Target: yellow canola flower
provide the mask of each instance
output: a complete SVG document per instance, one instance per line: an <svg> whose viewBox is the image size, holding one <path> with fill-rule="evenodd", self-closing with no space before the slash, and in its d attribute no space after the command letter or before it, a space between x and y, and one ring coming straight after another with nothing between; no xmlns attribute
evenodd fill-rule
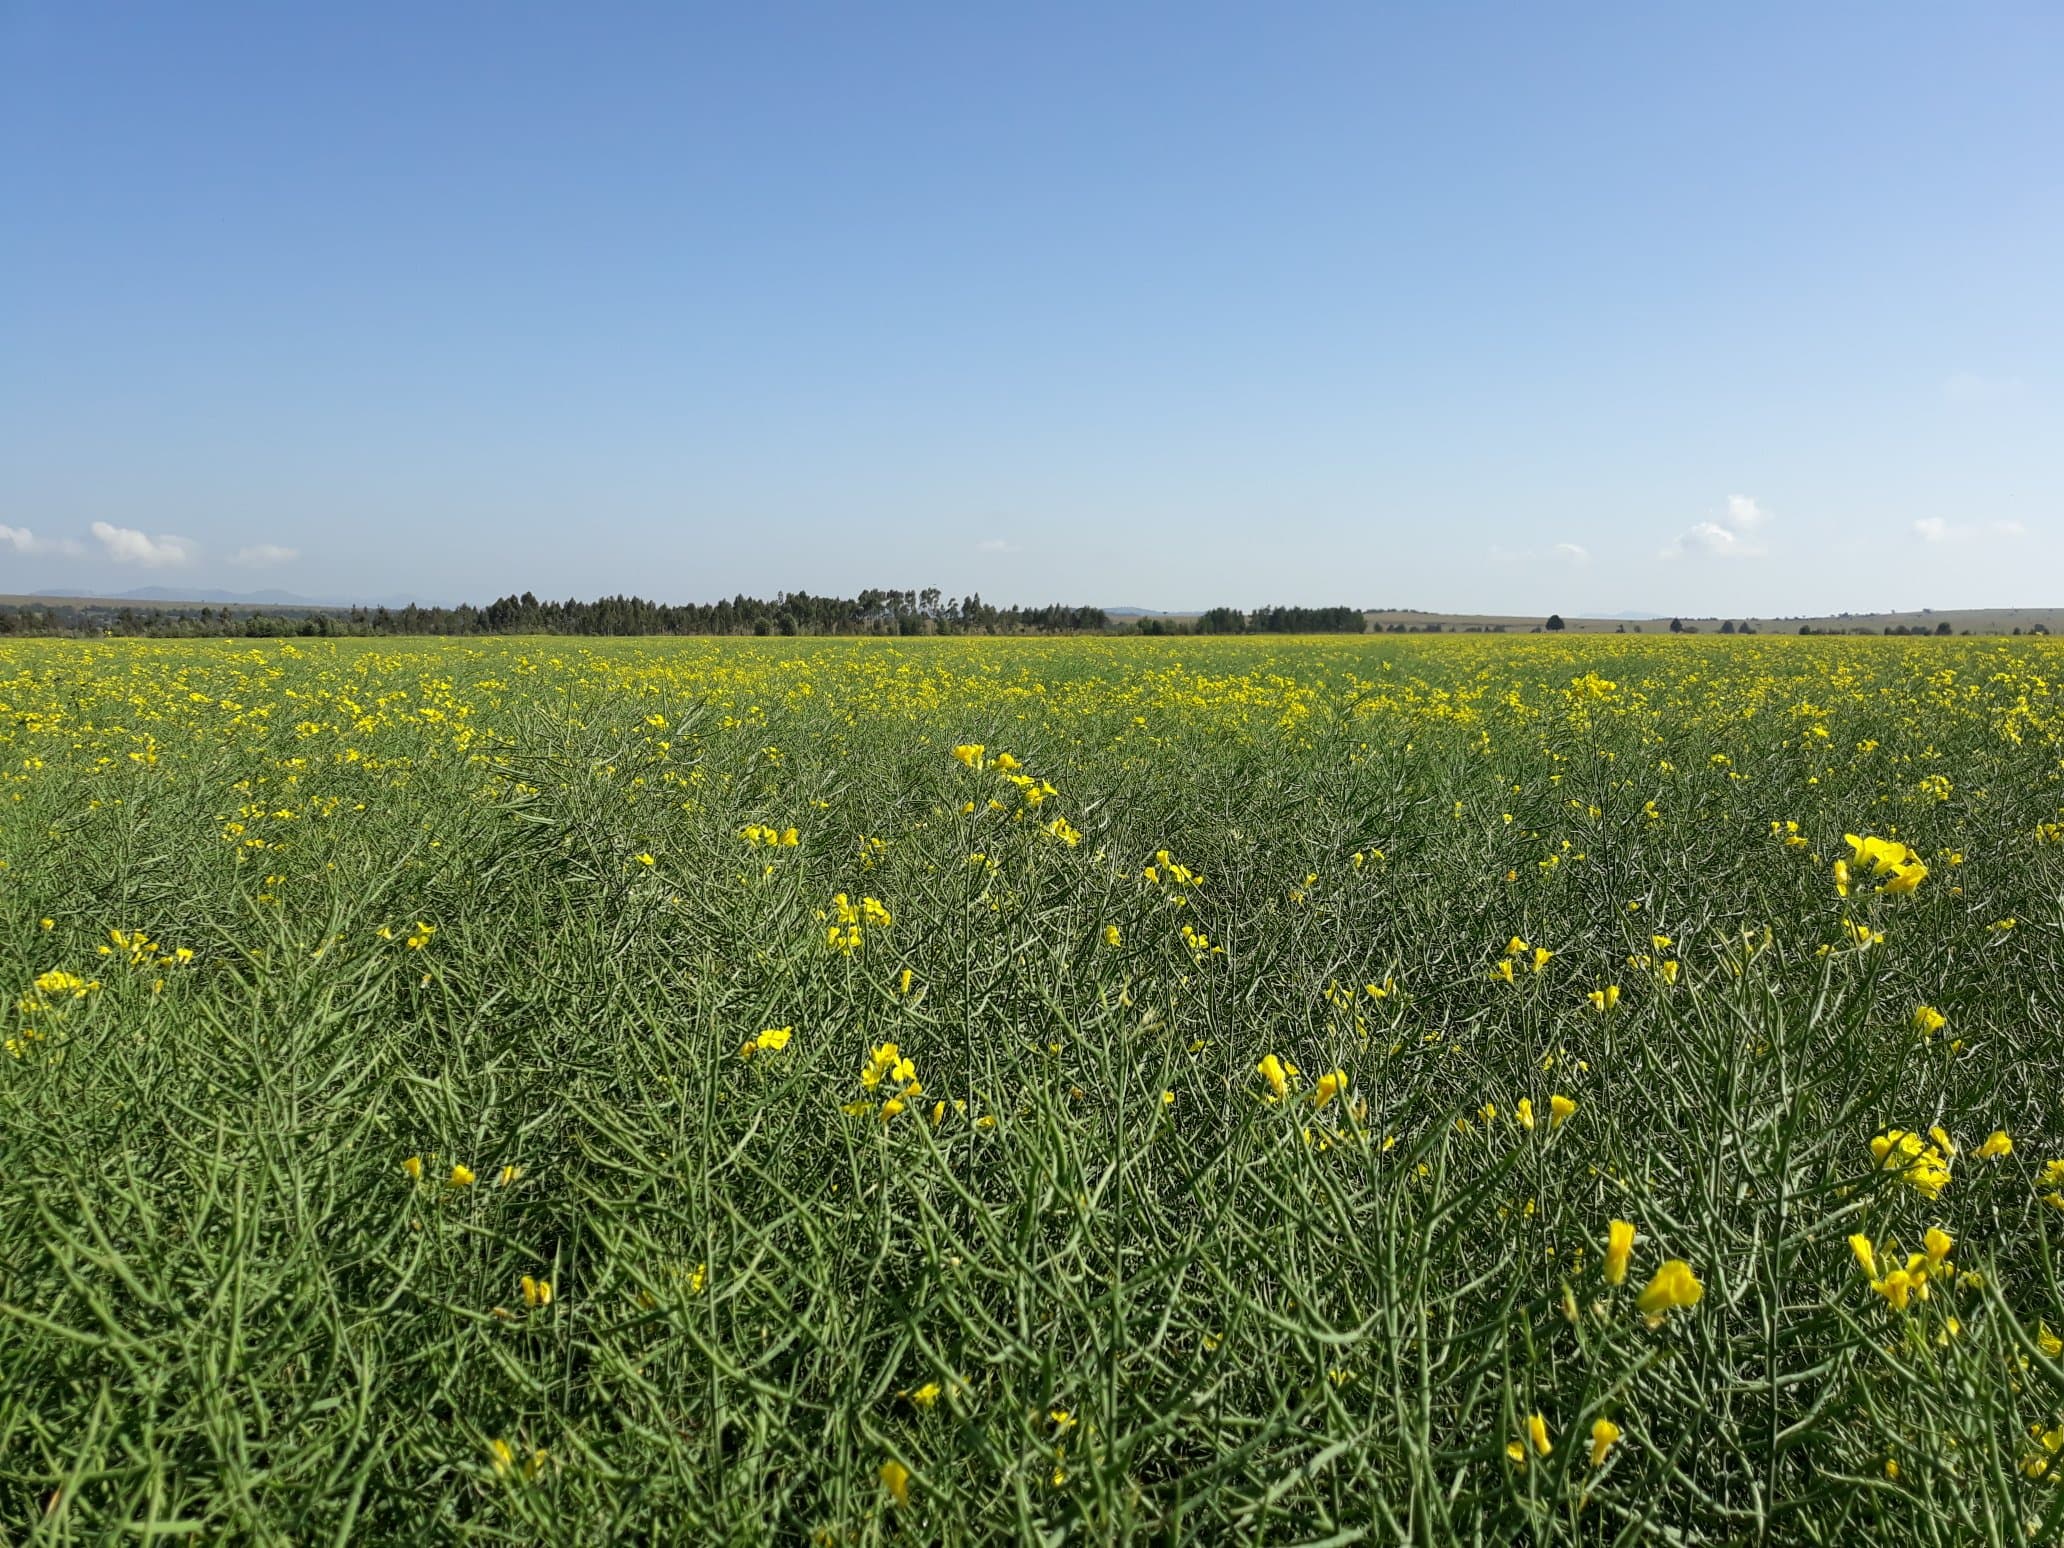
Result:
<svg viewBox="0 0 2064 1548"><path fill-rule="evenodd" d="M1876 874L1888 873L1895 870L1909 858L1910 852L1903 843L1866 835L1844 834L1844 841L1850 848L1852 862L1859 867L1869 866Z"/></svg>
<svg viewBox="0 0 2064 1548"><path fill-rule="evenodd" d="M1529 1098L1521 1097L1516 1105L1516 1117L1522 1128L1528 1131L1534 1130L1536 1123L1534 1108Z"/></svg>
<svg viewBox="0 0 2064 1548"><path fill-rule="evenodd" d="M1543 1415L1537 1412L1529 1415L1526 1421L1528 1440L1535 1453L1543 1458L1547 1456L1553 1451L1547 1424Z"/></svg>
<svg viewBox="0 0 2064 1548"><path fill-rule="evenodd" d="M2005 1130L1995 1130L1972 1154L1985 1159L2002 1158L2012 1155L2013 1150L2013 1142Z"/></svg>
<svg viewBox="0 0 2064 1548"><path fill-rule="evenodd" d="M1603 1465L1611 1449L1620 1439L1622 1432L1619 1426L1609 1419L1602 1417L1594 1421L1591 1430L1591 1442L1589 1458L1589 1466L1595 1470Z"/></svg>
<svg viewBox="0 0 2064 1548"><path fill-rule="evenodd" d="M1920 1005L1914 1011L1911 1019L1913 1027L1925 1036L1931 1036L1946 1025L1947 1018L1939 1011L1929 1005Z"/></svg>
<svg viewBox="0 0 2064 1548"><path fill-rule="evenodd" d="M1616 985L1608 985L1603 988L1589 992L1587 997L1594 1010L1602 1014L1608 1012L1617 1005L1621 997L1620 987Z"/></svg>
<svg viewBox="0 0 2064 1548"><path fill-rule="evenodd" d="M874 1048L860 1074L861 1084L868 1090L876 1089L886 1077L898 1083L915 1080L914 1062L902 1054L897 1043L887 1042Z"/></svg>
<svg viewBox="0 0 2064 1548"><path fill-rule="evenodd" d="M1560 1094L1552 1094L1550 1098L1551 1130L1557 1128L1575 1113L1578 1105L1574 1099Z"/></svg>
<svg viewBox="0 0 2064 1548"><path fill-rule="evenodd" d="M882 1464L879 1471L880 1480L887 1489L898 1506L908 1506L911 1476L908 1469L898 1461L891 1459Z"/></svg>
<svg viewBox="0 0 2064 1548"><path fill-rule="evenodd" d="M1322 1109L1347 1088L1348 1078L1343 1070L1336 1069L1319 1077L1313 1097L1314 1110Z"/></svg>
<svg viewBox="0 0 2064 1548"><path fill-rule="evenodd" d="M1851 849L1851 863L1859 868L1868 865L1872 874L1885 878L1879 886L1882 892L1893 895L1911 894L1928 875L1928 869L1917 854L1899 841L1847 834L1844 839Z"/></svg>
<svg viewBox="0 0 2064 1548"><path fill-rule="evenodd" d="M2040 1449L2032 1451L2023 1458L2020 1467L2025 1476L2038 1481L2050 1472L2053 1458L2064 1449L2064 1424L2045 1430L2038 1424L2032 1424L2029 1431Z"/></svg>
<svg viewBox="0 0 2064 1548"><path fill-rule="evenodd" d="M1672 1308L1688 1308L1696 1305L1702 1298L1704 1289L1685 1260L1672 1258L1661 1265L1637 1300L1637 1308L1653 1320L1659 1320L1663 1312Z"/></svg>
<svg viewBox="0 0 2064 1548"><path fill-rule="evenodd" d="M1935 1135L1936 1143L1931 1144L1915 1133L1894 1129L1873 1138L1869 1145L1882 1170L1897 1171L1905 1181L1928 1199L1937 1198L1950 1179L1950 1168L1945 1152L1950 1149L1946 1135Z"/></svg>
<svg viewBox="0 0 2064 1548"><path fill-rule="evenodd" d="M1870 1238L1862 1233L1855 1233L1848 1237L1848 1243L1860 1269L1867 1278L1874 1280L1878 1277L1874 1248Z"/></svg>
<svg viewBox="0 0 2064 1548"><path fill-rule="evenodd" d="M1283 1061L1275 1053L1269 1053L1256 1066L1256 1071L1270 1087L1269 1101L1282 1100L1288 1093L1291 1081L1298 1073L1296 1067Z"/></svg>
<svg viewBox="0 0 2064 1548"><path fill-rule="evenodd" d="M787 1046L793 1034L793 1027L766 1029L740 1047L740 1058L749 1059L756 1053L765 1052L779 1052Z"/></svg>
<svg viewBox="0 0 2064 1548"><path fill-rule="evenodd" d="M449 1175L449 1185L456 1187L470 1187L477 1181L476 1174L464 1164L454 1163Z"/></svg>
<svg viewBox="0 0 2064 1548"><path fill-rule="evenodd" d="M1616 1219L1609 1221L1608 1240L1604 1259L1603 1276L1607 1284L1617 1286L1623 1283L1627 1274L1631 1252L1636 1236L1636 1226L1631 1222Z"/></svg>

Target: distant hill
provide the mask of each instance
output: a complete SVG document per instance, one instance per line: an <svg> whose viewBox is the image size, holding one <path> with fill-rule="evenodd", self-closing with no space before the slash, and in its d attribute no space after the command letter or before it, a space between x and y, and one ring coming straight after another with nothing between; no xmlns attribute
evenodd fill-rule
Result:
<svg viewBox="0 0 2064 1548"><path fill-rule="evenodd" d="M2052 634L2064 633L2064 607L2002 607L1981 609L1937 609L1788 616L1694 616L1687 613L1676 619L1689 633L1718 634L1728 625L1760 634L1835 633L1882 634L1887 628L1934 631L1946 623L1952 634L1999 635L2040 630ZM1365 614L1372 631L1524 633L1543 628L1547 615L1478 615L1381 608ZM1599 616L1563 615L1566 633L1668 633L1674 618L1666 614L1624 613Z"/></svg>

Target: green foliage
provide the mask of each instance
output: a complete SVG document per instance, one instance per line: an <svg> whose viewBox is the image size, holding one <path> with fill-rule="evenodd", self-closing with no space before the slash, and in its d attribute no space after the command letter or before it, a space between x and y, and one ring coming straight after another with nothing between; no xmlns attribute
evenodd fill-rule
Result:
<svg viewBox="0 0 2064 1548"><path fill-rule="evenodd" d="M2042 1436L2064 1423L2064 1369L2041 1338L2064 1325L2043 1162L2059 1154L2061 653L2046 642L1625 638L1415 641L505 643L0 646L0 989L21 999L0 1064L0 1530L10 1540L938 1541L2047 1543L2064 1523ZM1853 1232L1900 1262L1932 1225L1953 1234L1955 1269L1898 1312L1853 1261ZM1910 896L1833 887L1845 833L1897 836L1929 869ZM1872 1137L1940 1125L1957 1146L1939 1198L1876 1164ZM1689 1263L1705 1294L1651 1323L1633 1303L1666 1258ZM1623 1286L1599 1271L1611 1219L1640 1228ZM1269 1054L1296 1068L1277 1101L1257 1067ZM862 1083L887 1043L913 1071ZM1621 1435L1593 1467L1594 1421Z"/></svg>

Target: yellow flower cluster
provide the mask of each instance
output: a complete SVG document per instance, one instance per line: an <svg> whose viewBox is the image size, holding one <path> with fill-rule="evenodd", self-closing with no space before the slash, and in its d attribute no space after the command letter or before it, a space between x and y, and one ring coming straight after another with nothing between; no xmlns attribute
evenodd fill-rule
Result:
<svg viewBox="0 0 2064 1548"><path fill-rule="evenodd" d="M1905 1312L1914 1297L1925 1302L1930 1296L1929 1282L1931 1277L1942 1280L1954 1279L1955 1267L1947 1258L1954 1245L1950 1235L1938 1228L1930 1227L1924 1235L1924 1251L1907 1254L1903 1265L1893 1265L1880 1274L1879 1251L1866 1233L1853 1234L1847 1239L1854 1258L1873 1291L1882 1296L1893 1310Z"/></svg>
<svg viewBox="0 0 2064 1548"><path fill-rule="evenodd" d="M1878 837L1847 834L1844 839L1851 851L1850 859L1837 877L1846 885L1850 872L1848 867L1868 867L1872 874L1881 877L1880 892L1895 896L1913 893L1928 876L1928 868L1918 855L1902 842Z"/></svg>
<svg viewBox="0 0 2064 1548"><path fill-rule="evenodd" d="M844 1110L848 1115L857 1116L873 1111L886 1123L906 1110L908 1100L924 1093L913 1061L901 1052L897 1044L890 1042L875 1047L862 1067L859 1078L863 1089L876 1094L886 1085L891 1093L876 1107L872 1098L846 1104Z"/></svg>
<svg viewBox="0 0 2064 1548"><path fill-rule="evenodd" d="M1947 1134L1938 1127L1928 1136L1895 1129L1874 1137L1870 1143L1871 1150L1881 1169L1896 1172L1904 1181L1930 1200L1937 1198L1952 1178L1950 1162L1955 1147Z"/></svg>
<svg viewBox="0 0 2064 1548"><path fill-rule="evenodd" d="M740 1049L740 1058L750 1060L755 1054L779 1052L787 1047L793 1035L793 1028L788 1026L764 1030L752 1038L743 1043Z"/></svg>
<svg viewBox="0 0 2064 1548"><path fill-rule="evenodd" d="M834 897L825 936L826 944L834 950L848 954L858 951L863 944L866 928L887 929L893 922L893 916L890 910L876 898L867 895L857 904L853 903L845 892L840 892Z"/></svg>

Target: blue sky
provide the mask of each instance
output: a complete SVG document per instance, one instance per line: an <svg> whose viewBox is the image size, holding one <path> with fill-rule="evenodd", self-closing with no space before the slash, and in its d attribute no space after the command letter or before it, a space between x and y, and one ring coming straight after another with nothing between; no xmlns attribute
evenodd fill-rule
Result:
<svg viewBox="0 0 2064 1548"><path fill-rule="evenodd" d="M1282 601L1489 611L1760 613L2064 602L2064 9L2054 5L1288 6L103 5L84 0L0 0L0 590L161 585L453 599L634 591L671 600L885 585L1169 608Z"/></svg>

